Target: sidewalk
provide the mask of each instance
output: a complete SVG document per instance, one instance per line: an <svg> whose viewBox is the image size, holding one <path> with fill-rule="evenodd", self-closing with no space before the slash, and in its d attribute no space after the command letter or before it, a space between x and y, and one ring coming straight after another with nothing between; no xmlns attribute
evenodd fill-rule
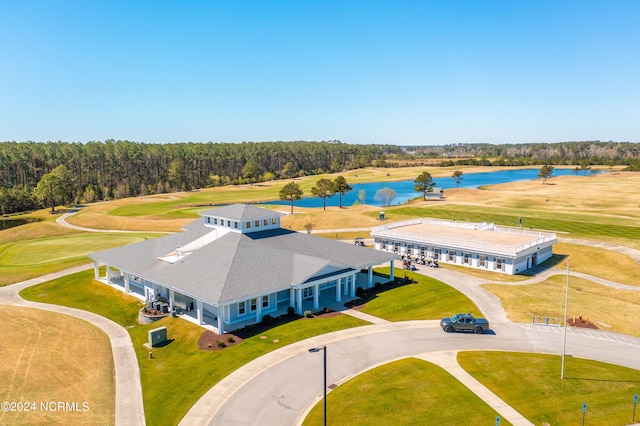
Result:
<svg viewBox="0 0 640 426"><path fill-rule="evenodd" d="M19 296L19 292L25 288L67 275L88 269L90 265L79 266L18 283L0 287L0 304L50 311L74 317L88 322L104 331L109 336L114 361L115 381L115 419L116 425L127 426L145 425L145 420L139 366L130 336L126 330L116 323L102 316L86 311L58 305L26 301Z"/></svg>

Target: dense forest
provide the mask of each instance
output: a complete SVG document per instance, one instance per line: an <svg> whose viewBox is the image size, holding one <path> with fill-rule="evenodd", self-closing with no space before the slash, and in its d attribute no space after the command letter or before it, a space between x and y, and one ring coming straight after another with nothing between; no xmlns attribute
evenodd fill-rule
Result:
<svg viewBox="0 0 640 426"><path fill-rule="evenodd" d="M50 200L42 196L44 186L60 188L57 202L74 204L231 184L248 183L369 167L395 167L426 164L438 166L471 165L504 165L509 166L544 165L627 165L631 171L640 169L640 143L598 141L539 144L458 144L428 147L402 147L394 145L364 145L346 144L339 141L309 142L305 141L283 142L197 143L149 144L126 141L108 140L104 142L75 143L61 142L0 142L0 214L6 214L30 210L48 205Z"/></svg>

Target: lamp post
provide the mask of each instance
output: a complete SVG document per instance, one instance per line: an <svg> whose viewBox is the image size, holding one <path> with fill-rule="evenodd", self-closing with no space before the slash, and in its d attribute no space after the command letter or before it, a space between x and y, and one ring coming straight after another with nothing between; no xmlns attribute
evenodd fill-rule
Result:
<svg viewBox="0 0 640 426"><path fill-rule="evenodd" d="M570 256L567 260L567 268L566 279L565 292L564 315L564 324L563 347L562 354L561 375L561 379L564 379L565 360L566 346L567 324L568 297L569 285L570 258Z"/></svg>
<svg viewBox="0 0 640 426"><path fill-rule="evenodd" d="M307 350L312 353L316 352L323 351L323 356L324 378L323 399L323 425L326 426L327 424L327 366L326 359L327 361L327 356L326 346L317 347Z"/></svg>

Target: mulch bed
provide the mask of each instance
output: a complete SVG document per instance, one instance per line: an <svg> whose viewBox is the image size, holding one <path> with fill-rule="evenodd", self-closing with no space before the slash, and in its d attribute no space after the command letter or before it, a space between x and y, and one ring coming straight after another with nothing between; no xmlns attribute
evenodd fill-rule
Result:
<svg viewBox="0 0 640 426"><path fill-rule="evenodd" d="M570 326L582 328L595 329L600 329L592 322L587 323L585 319L580 320L579 318L574 319L572 318L568 318L566 323Z"/></svg>
<svg viewBox="0 0 640 426"><path fill-rule="evenodd" d="M236 345L243 341L243 340L234 334L226 334L219 335L207 329L199 338L198 345L199 349L204 350L212 351L224 349L224 348Z"/></svg>

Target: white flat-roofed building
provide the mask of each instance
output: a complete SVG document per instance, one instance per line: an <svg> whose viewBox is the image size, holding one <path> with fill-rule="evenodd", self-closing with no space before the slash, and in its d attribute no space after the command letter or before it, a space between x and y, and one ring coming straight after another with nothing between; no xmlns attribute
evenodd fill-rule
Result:
<svg viewBox="0 0 640 426"><path fill-rule="evenodd" d="M552 246L557 242L555 233L499 226L492 223L480 223L460 222L428 218L420 218L412 220L391 223L373 228L371 234L375 241L375 249L397 254L436 260L440 262L511 274L519 274L543 262L552 256Z"/></svg>

